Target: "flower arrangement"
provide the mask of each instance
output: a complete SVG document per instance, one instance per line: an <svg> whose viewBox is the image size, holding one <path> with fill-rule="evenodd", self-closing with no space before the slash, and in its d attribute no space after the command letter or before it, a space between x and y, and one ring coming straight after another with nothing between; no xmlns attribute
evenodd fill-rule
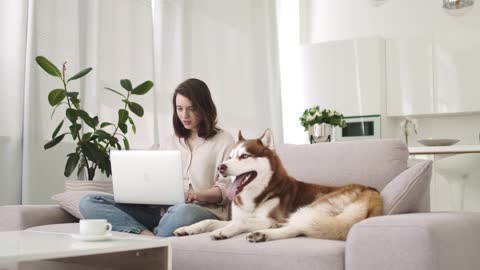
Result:
<svg viewBox="0 0 480 270"><path fill-rule="evenodd" d="M401 120L400 126L405 137L405 142L407 145L408 147L408 137L414 133L417 134L418 123L417 120L412 118L406 117L402 122Z"/></svg>
<svg viewBox="0 0 480 270"><path fill-rule="evenodd" d="M334 110L324 109L320 110L319 106L315 106L305 110L300 118L301 124L305 129L306 132L311 126L313 126L316 124L323 124L321 123L329 124L335 126L345 127L346 123L344 119L344 115Z"/></svg>

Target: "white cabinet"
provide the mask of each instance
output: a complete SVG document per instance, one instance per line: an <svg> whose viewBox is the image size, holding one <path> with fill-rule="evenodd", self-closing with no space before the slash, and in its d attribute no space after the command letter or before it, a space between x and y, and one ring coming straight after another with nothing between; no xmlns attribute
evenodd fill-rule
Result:
<svg viewBox="0 0 480 270"><path fill-rule="evenodd" d="M386 44L387 110L389 116L416 114L428 114L434 112L433 100L432 63L432 41L430 36L426 37L416 37L387 39Z"/></svg>
<svg viewBox="0 0 480 270"><path fill-rule="evenodd" d="M453 32L449 32L435 33L434 38L433 78L434 92L433 99L436 113L450 113L480 111L480 39L479 34L471 31L459 31Z"/></svg>
<svg viewBox="0 0 480 270"><path fill-rule="evenodd" d="M383 39L375 37L328 42L302 46L301 50L302 86L306 106L318 105L322 108L334 109L342 113L346 116L371 115L381 114L381 90L384 82L385 44Z"/></svg>
<svg viewBox="0 0 480 270"><path fill-rule="evenodd" d="M478 66L480 62L480 36L472 31L463 31L459 30L454 32L438 32L420 37L390 39L386 41L387 107L387 111L389 116L447 113L480 112L480 74Z"/></svg>

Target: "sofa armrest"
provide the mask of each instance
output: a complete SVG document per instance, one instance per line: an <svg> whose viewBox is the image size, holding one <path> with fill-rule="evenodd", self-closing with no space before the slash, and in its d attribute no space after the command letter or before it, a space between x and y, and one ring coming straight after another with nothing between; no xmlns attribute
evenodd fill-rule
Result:
<svg viewBox="0 0 480 270"><path fill-rule="evenodd" d="M364 220L353 226L347 238L346 247L346 270L386 269L393 270L408 269L441 270L454 269L459 270L466 269L480 269L480 257L477 252L480 248L480 213L450 212L438 212L434 213L419 213L376 217Z"/></svg>
<svg viewBox="0 0 480 270"><path fill-rule="evenodd" d="M385 215L392 215L409 213L430 212L430 183L432 172L432 161L428 160L429 161L422 161L407 169L397 176L384 187L381 193L384 205L384 211Z"/></svg>
<svg viewBox="0 0 480 270"><path fill-rule="evenodd" d="M60 223L76 222L79 220L65 211L59 205L11 205L9 206L0 206L0 231L22 230L36 226Z"/></svg>

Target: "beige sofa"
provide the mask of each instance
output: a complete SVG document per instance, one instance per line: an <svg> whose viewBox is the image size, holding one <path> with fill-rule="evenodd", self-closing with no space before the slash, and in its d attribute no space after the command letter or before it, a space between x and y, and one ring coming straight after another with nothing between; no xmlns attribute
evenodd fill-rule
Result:
<svg viewBox="0 0 480 270"><path fill-rule="evenodd" d="M173 261L173 269L210 269L317 269L335 270L410 269L440 270L445 269L480 269L480 214L474 213L445 212L429 213L429 186L431 174L431 161L422 161L410 167L407 166L408 150L402 142L395 140L374 140L308 145L281 145L276 149L290 174L301 180L329 185L340 185L354 182L372 186L380 190L384 201L386 215L365 220L353 226L346 241L334 241L304 238L297 238L261 243L249 243L243 234L228 240L213 241L206 234L184 237L172 237ZM78 228L77 219L71 216L60 207L55 205L34 206L0 206L0 230L15 230L24 229L46 231L76 232Z"/></svg>

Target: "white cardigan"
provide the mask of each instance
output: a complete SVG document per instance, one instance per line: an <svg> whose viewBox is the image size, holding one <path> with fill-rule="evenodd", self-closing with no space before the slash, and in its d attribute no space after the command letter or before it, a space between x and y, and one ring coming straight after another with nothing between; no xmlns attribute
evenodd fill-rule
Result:
<svg viewBox="0 0 480 270"><path fill-rule="evenodd" d="M217 166L223 161L227 159L234 144L234 137L226 131L220 130L216 135L206 140L203 140L191 151L184 138L179 138L175 135L171 135L164 139L160 144L160 149L165 150L180 150L182 159L183 174L184 180L184 189L187 193L190 189L197 190L202 190L209 189L215 186L220 188L222 195L222 200L219 204L201 203L199 205L206 208L220 220L228 220L229 201L226 195L231 182L231 178L224 178L217 172Z"/></svg>

